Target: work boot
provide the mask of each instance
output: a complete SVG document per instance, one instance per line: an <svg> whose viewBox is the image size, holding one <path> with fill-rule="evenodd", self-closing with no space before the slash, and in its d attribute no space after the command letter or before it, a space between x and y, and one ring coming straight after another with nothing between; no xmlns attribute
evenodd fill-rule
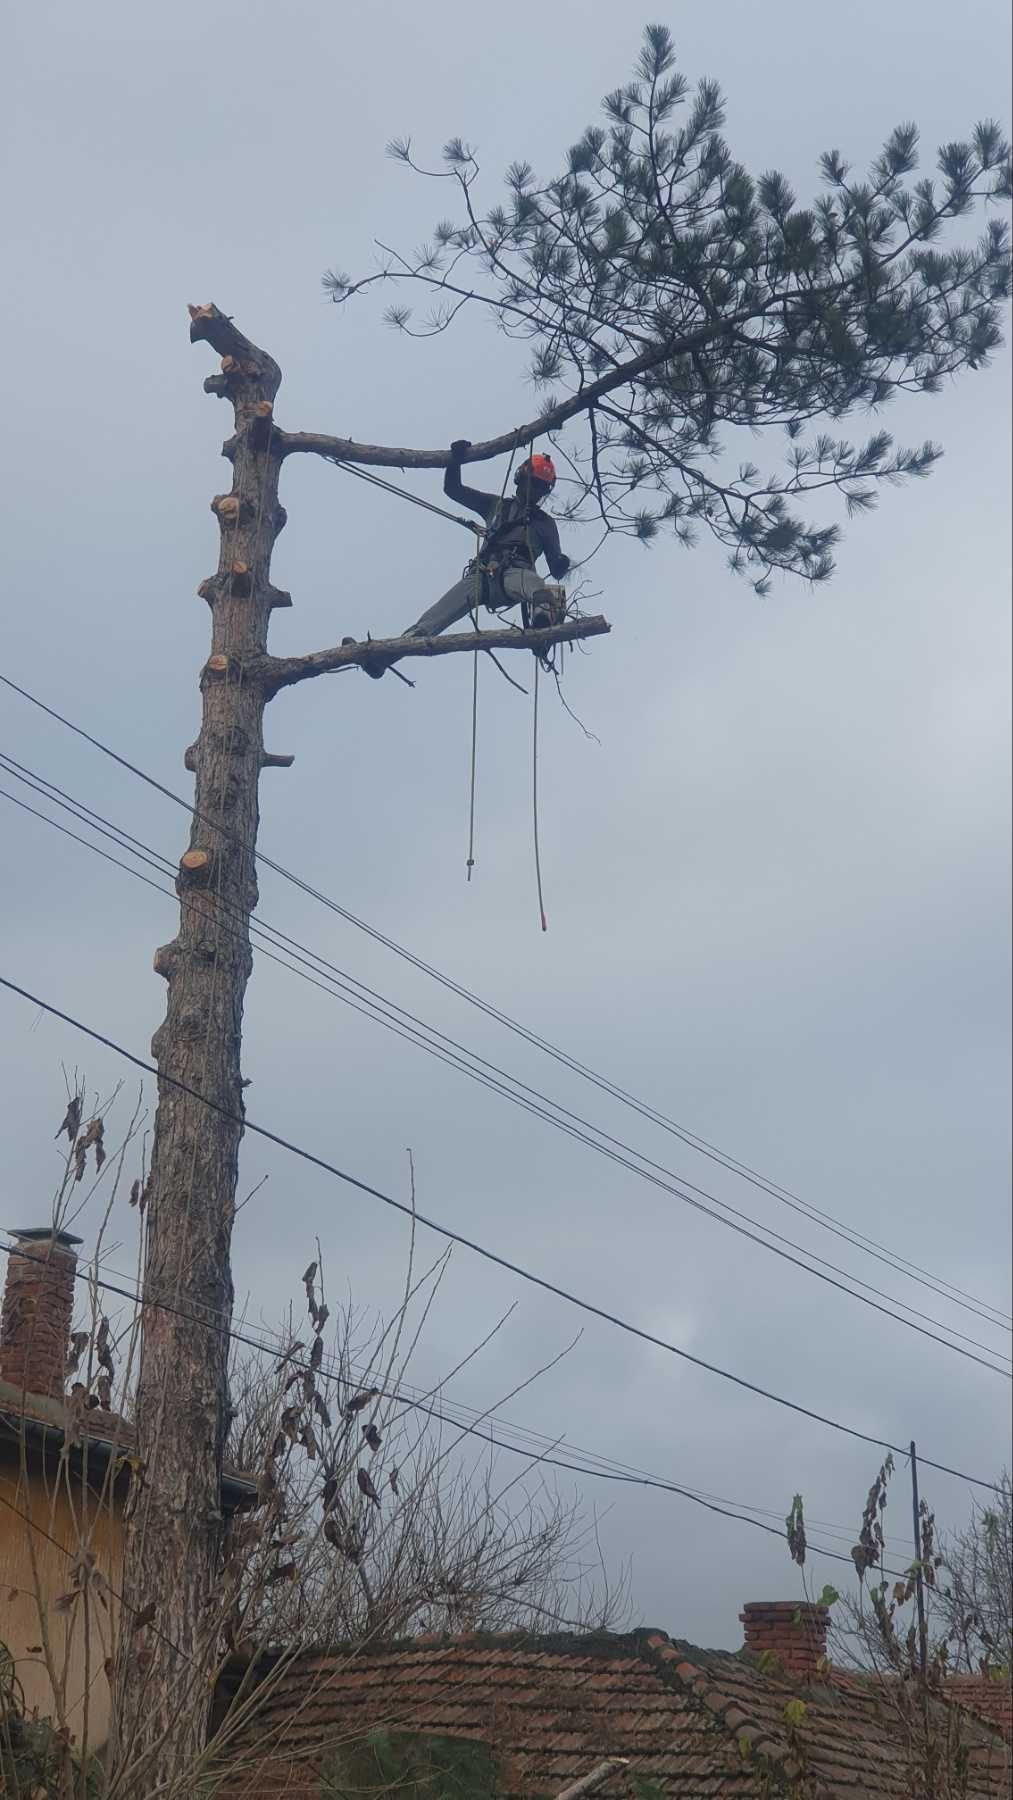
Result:
<svg viewBox="0 0 1013 1800"><path fill-rule="evenodd" d="M536 629L546 629L561 623L565 617L565 599L552 589L544 588L533 597L531 605L531 628Z"/></svg>

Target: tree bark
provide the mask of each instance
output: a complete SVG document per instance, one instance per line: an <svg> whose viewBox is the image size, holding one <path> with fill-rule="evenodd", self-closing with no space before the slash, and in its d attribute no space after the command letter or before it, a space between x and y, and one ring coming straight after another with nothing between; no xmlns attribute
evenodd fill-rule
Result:
<svg viewBox="0 0 1013 1800"><path fill-rule="evenodd" d="M429 658L480 650L526 650L543 653L555 645L609 633L612 628L602 615L568 619L552 627L529 629L508 627L422 638L404 637L353 642L304 655L281 658L267 656L256 670L271 697L286 686L367 662L388 667L405 658Z"/></svg>
<svg viewBox="0 0 1013 1800"><path fill-rule="evenodd" d="M160 1078L146 1204L146 1248L136 1423L138 1464L129 1499L120 1640L115 1664L110 1765L116 1800L188 1795L203 1746L223 1621L214 1602L222 1548L221 1479L227 1408L227 1333L233 1299L230 1256L243 1112L241 1054L243 1005L252 962L248 922L257 900L256 855L259 770L290 765L292 757L264 751L262 714L278 688L378 655L389 665L406 655L429 656L478 647L546 649L553 643L609 630L604 619L570 621L551 629L337 647L295 658L272 658L266 649L270 613L292 599L269 582L271 553L286 516L278 500L279 468L295 441L276 428L272 412L281 370L213 305L191 308L190 340L209 342L222 356L221 370L204 381L205 391L231 401L236 433L222 447L234 470L232 489L210 502L221 532L219 569L197 589L212 611L211 649L201 674L202 726L183 759L196 778L190 843L181 855L176 886L182 903L178 935L155 952L154 967L169 985L166 1017L151 1043Z"/></svg>
<svg viewBox="0 0 1013 1800"><path fill-rule="evenodd" d="M200 1753L206 1729L207 1674L219 1645L208 1603L221 1546L220 1483L227 1403L227 1325L233 1304L230 1251L241 1127L166 1082L160 1083L146 1199L147 1236L136 1427L143 1480L135 1484L127 1540L123 1626L115 1683L116 1765L133 1767L126 1792L150 1795ZM222 531L219 569L200 589L213 614L211 655L201 674L202 728L187 756L196 776L190 845L181 860L176 889L183 899L178 936L156 952L155 967L168 983L167 1014L151 1045L159 1071L207 1095L237 1119L242 1117L241 1025L251 958L247 926L257 898L255 861L265 690L250 668L264 651L271 606L288 601L269 585L272 546L285 518L277 499L280 462L274 441L272 405L282 376L275 362L241 336L215 307L192 309L191 340L206 340L223 354L223 370L204 385L233 402L236 434L222 449L235 469L231 494L212 501ZM154 1604L153 1627L132 1632L129 1611ZM193 1314L215 1321L207 1331L193 1325Z"/></svg>

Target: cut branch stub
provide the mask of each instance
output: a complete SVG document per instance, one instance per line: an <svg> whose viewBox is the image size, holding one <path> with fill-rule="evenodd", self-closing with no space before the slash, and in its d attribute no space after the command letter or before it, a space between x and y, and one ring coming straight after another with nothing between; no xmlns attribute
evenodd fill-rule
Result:
<svg viewBox="0 0 1013 1800"><path fill-rule="evenodd" d="M178 959L178 947L175 941L159 946L154 953L153 962L153 971L168 982L174 973Z"/></svg>
<svg viewBox="0 0 1013 1800"><path fill-rule="evenodd" d="M263 751L260 757L260 766L264 768L271 767L288 768L292 766L295 759L293 754L282 754Z"/></svg>
<svg viewBox="0 0 1013 1800"><path fill-rule="evenodd" d="M201 847L194 847L187 850L180 859L177 886L205 886L211 877L214 860L213 852L209 849Z"/></svg>
<svg viewBox="0 0 1013 1800"><path fill-rule="evenodd" d="M237 560L230 564L228 570L229 588L232 595L239 597L243 597L249 594L251 582L251 568L245 561Z"/></svg>
<svg viewBox="0 0 1013 1800"><path fill-rule="evenodd" d="M235 659L219 652L210 656L205 663L201 678L201 687L210 682L218 682L226 679L239 680L241 673L241 667Z"/></svg>
<svg viewBox="0 0 1013 1800"><path fill-rule="evenodd" d="M229 493L215 496L210 503L210 508L216 515L222 523L237 523L244 508L244 504L236 493ZM249 503L245 502L245 508L249 511Z"/></svg>
<svg viewBox="0 0 1013 1800"><path fill-rule="evenodd" d="M198 306L189 306L191 342L207 341L224 357L232 358L239 364L242 377L258 379L273 396L281 382L281 372L276 362L237 330L230 318L224 314L212 303ZM231 369L225 372L230 379L235 371Z"/></svg>
<svg viewBox="0 0 1013 1800"><path fill-rule="evenodd" d="M251 444L256 448L260 449L272 446L274 430L273 405L267 401L259 401L246 410L246 426Z"/></svg>
<svg viewBox="0 0 1013 1800"><path fill-rule="evenodd" d="M271 609L289 608L293 604L290 592L271 586L268 591L268 602Z"/></svg>

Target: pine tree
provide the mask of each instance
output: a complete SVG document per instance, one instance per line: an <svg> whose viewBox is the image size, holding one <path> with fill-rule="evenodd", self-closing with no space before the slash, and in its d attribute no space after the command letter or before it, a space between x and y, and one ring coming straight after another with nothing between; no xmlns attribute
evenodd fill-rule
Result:
<svg viewBox="0 0 1013 1800"><path fill-rule="evenodd" d="M1000 341L1000 309L1010 290L1008 226L990 213L976 242L955 243L953 226L976 208L1011 198L1010 145L992 120L938 150L935 178L918 179L918 127L898 125L865 176L855 176L837 149L821 156L822 191L805 207L777 170L754 177L734 159L722 132L726 112L718 85L706 79L690 90L665 26L649 26L633 79L604 98L605 124L587 127L555 177L541 181L524 161L507 170L505 202L481 209L477 154L457 137L445 144L440 171L421 170L408 139L392 142L390 153L416 171L451 183L460 205L413 257L389 253L380 271L358 281L332 271L323 280L334 301L345 302L377 284L423 288L431 305L421 320L399 299L386 312L392 326L419 337L444 332L464 311L486 310L502 333L527 343L541 411L519 432L522 442L548 433L569 466L570 496L564 514L651 542L667 534L689 546L703 527L726 548L731 566L763 593L776 570L818 583L830 576L840 524L813 521L802 511L810 496L841 497L847 516L872 509L882 485L925 475L941 453L933 442L902 448L877 422L861 443L839 436L841 421L856 414L874 419L899 392L936 393L949 375L984 366ZM763 474L750 457L758 434L784 439L781 472ZM502 453L515 441L512 433L472 447L472 460ZM380 447L355 446L357 460L382 460Z"/></svg>

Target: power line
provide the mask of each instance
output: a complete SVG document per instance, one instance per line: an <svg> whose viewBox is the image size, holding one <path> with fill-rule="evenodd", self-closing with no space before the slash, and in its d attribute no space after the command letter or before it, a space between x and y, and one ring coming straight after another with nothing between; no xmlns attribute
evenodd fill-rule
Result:
<svg viewBox="0 0 1013 1800"><path fill-rule="evenodd" d="M362 919L262 851L253 850L256 860L426 975L538 1049L698 1152L877 1260L990 1323L1013 1324L1013 1316L976 1297L836 1219L678 1123L530 1029ZM191 803L1 672L0 682L195 818L202 818ZM224 824L204 821L242 844L242 840Z"/></svg>
<svg viewBox="0 0 1013 1800"><path fill-rule="evenodd" d="M446 1409L416 1398L400 1387L377 1389L377 1397L392 1400L407 1410L418 1411L441 1423L445 1421L464 1434L478 1439L482 1443L534 1462L593 1478L665 1492L689 1500L713 1513L753 1526L785 1543L785 1531L749 1514L768 1510L754 1506L743 1512L739 1504L575 1447L573 1454L586 1459L579 1462L555 1454L559 1441L521 1427L524 1434L551 1446L549 1453L510 1442L479 1425L469 1425ZM235 1328L209 1308L203 1316L173 1303L146 1299L133 1288L124 1287L79 1266L74 1272L77 1279L128 1300L141 1309L150 1308L174 1315L268 1356L277 1357L281 1348L286 1365L340 1382L341 1376L332 1363L324 1362L316 1369L303 1357L286 1353L283 1338L258 1338ZM853 1558L813 1541L811 1546L822 1555L854 1567ZM485 1415L452 1401L451 1406L479 1418ZM0 1249L9 1255L17 1252L17 1245L0 1241ZM900 1576L902 1571L885 1571Z"/></svg>
<svg viewBox="0 0 1013 1800"><path fill-rule="evenodd" d="M597 1467L586 1472L608 1474L612 1471L645 1478L652 1483L666 1485L666 1479L649 1470L587 1448L571 1441L501 1417L488 1408L475 1408L459 1400L443 1401L439 1408L428 1403L437 1391L443 1396L443 1386L425 1391L403 1381L394 1389L379 1389L380 1396L397 1400L407 1410L418 1410L465 1430L465 1418L483 1422L482 1429L469 1432L488 1444L491 1428L509 1432L517 1442L494 1441L497 1446L534 1459L538 1455L537 1444L555 1450L564 1441L571 1455ZM128 1290L114 1285L108 1278L111 1273L121 1281L132 1281L132 1277L105 1264L106 1276L97 1280L97 1285L131 1300L138 1306L173 1311L206 1329L210 1320L231 1319L231 1314L205 1308L204 1316L154 1300L146 1300L132 1285ZM270 1357L282 1354L294 1367L309 1370L311 1365L290 1352L291 1339L262 1328L262 1336L256 1340L229 1324L224 1327L229 1337ZM676 1489L693 1499L706 1500L780 1521L783 1517L782 1510L730 1499L710 1490L682 1485ZM813 1517L805 1523L840 1541L851 1543L855 1534L838 1523ZM372 1371L349 1361L347 1368L360 1389L372 1381ZM332 1358L325 1358L319 1371L339 1385L346 1377ZM75 1270L77 1278L86 1282L96 1279L91 1268ZM15 1247L0 1241L0 1249L10 1254Z"/></svg>
<svg viewBox="0 0 1013 1800"><path fill-rule="evenodd" d="M250 919L249 928L254 937L282 944L304 969L266 949L263 954L351 1008L528 1111L698 1211L786 1261L910 1329L1010 1380L1010 1375L994 1363L913 1322L923 1320L993 1356L1009 1361L1005 1353L968 1336L877 1288L768 1227L758 1227L778 1241L772 1244L748 1227L754 1223L748 1215L657 1162L560 1103L472 1051L262 919ZM161 874L174 874L170 861L57 787L31 771L0 752L0 765L7 765L19 781L112 840ZM169 898L175 898L174 891L166 889L2 789L0 795ZM915 1316L907 1320L867 1295L890 1301ZM305 972L306 968L327 973L326 983ZM799 1257L809 1257L833 1273L828 1275ZM449 1055L429 1040L434 1037L451 1047ZM727 1218L701 1202L709 1201L732 1216ZM350 982L359 994L354 997L340 984ZM679 1181L692 1190L692 1195L676 1185ZM857 1294L849 1282L868 1291ZM522 1093L515 1092L503 1082L511 1083ZM492 1072L493 1079L475 1067ZM778 1244L790 1246L790 1250L778 1249Z"/></svg>
<svg viewBox="0 0 1013 1800"><path fill-rule="evenodd" d="M385 1205L518 1278L633 1337L658 1348L762 1398L851 1437L905 1457L908 1448L881 1439L793 1401L714 1364L581 1297L419 1212L415 1207L401 1201L254 1121L230 1110L177 1078L166 1074L106 1036L0 974L2 986L90 1038L163 1083L185 1093L212 1111ZM998 1485L924 1456L922 1462L940 1472L998 1493Z"/></svg>

